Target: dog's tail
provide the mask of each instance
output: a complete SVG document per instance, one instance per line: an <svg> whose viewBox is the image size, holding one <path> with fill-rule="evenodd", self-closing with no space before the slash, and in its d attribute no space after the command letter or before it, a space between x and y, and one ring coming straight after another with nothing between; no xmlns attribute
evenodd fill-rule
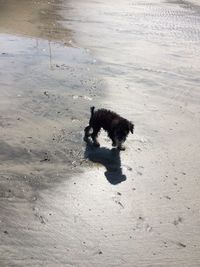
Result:
<svg viewBox="0 0 200 267"><path fill-rule="evenodd" d="M94 113L94 111L95 107L93 105L90 109L91 113L91 119L93 117Z"/></svg>

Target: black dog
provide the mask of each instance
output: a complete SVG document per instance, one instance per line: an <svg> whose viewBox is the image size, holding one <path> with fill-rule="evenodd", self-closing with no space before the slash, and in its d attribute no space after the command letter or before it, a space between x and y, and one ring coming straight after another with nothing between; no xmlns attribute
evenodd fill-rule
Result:
<svg viewBox="0 0 200 267"><path fill-rule="evenodd" d="M91 135L91 137L95 146L100 146L100 145L97 139L98 134L101 128L108 132L108 136L112 141L112 146L116 146L117 148L121 150L125 150L125 147L122 145L125 141L130 131L133 135L134 128L134 124L131 122L123 118L117 114L109 110L104 109L100 109L96 111L94 111L95 107L91 107L91 117L89 123L89 124L85 129L85 134L84 139L86 142ZM91 134L91 130L92 128L92 132Z"/></svg>

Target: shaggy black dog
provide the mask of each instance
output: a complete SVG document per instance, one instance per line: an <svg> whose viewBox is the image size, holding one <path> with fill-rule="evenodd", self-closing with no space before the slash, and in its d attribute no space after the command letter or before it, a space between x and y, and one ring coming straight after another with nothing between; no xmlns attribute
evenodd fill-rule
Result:
<svg viewBox="0 0 200 267"><path fill-rule="evenodd" d="M109 110L104 109L100 109L96 111L94 111L95 107L91 107L91 117L89 123L89 124L85 129L85 134L84 139L86 142L91 135L91 137L95 146L100 146L100 145L97 139L98 134L101 128L102 128L106 131L107 131L109 137L112 141L112 146L116 146L117 148L121 150L125 150L125 147L122 145L125 141L130 131L133 135L134 128L134 124L131 122L122 117L115 113Z"/></svg>

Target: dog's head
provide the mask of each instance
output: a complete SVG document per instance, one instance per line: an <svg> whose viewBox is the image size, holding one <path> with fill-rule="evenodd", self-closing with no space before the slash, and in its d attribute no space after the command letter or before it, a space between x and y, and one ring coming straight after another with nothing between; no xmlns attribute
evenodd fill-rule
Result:
<svg viewBox="0 0 200 267"><path fill-rule="evenodd" d="M117 138L120 142L124 142L126 139L130 131L133 135L134 129L134 124L132 122L125 120L120 120L115 130L115 133Z"/></svg>

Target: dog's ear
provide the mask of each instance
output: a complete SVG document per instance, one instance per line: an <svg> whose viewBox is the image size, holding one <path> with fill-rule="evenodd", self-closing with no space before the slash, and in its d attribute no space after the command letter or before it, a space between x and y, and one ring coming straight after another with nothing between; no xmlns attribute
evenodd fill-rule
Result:
<svg viewBox="0 0 200 267"><path fill-rule="evenodd" d="M129 122L129 130L133 135L134 129L134 124L131 122Z"/></svg>

